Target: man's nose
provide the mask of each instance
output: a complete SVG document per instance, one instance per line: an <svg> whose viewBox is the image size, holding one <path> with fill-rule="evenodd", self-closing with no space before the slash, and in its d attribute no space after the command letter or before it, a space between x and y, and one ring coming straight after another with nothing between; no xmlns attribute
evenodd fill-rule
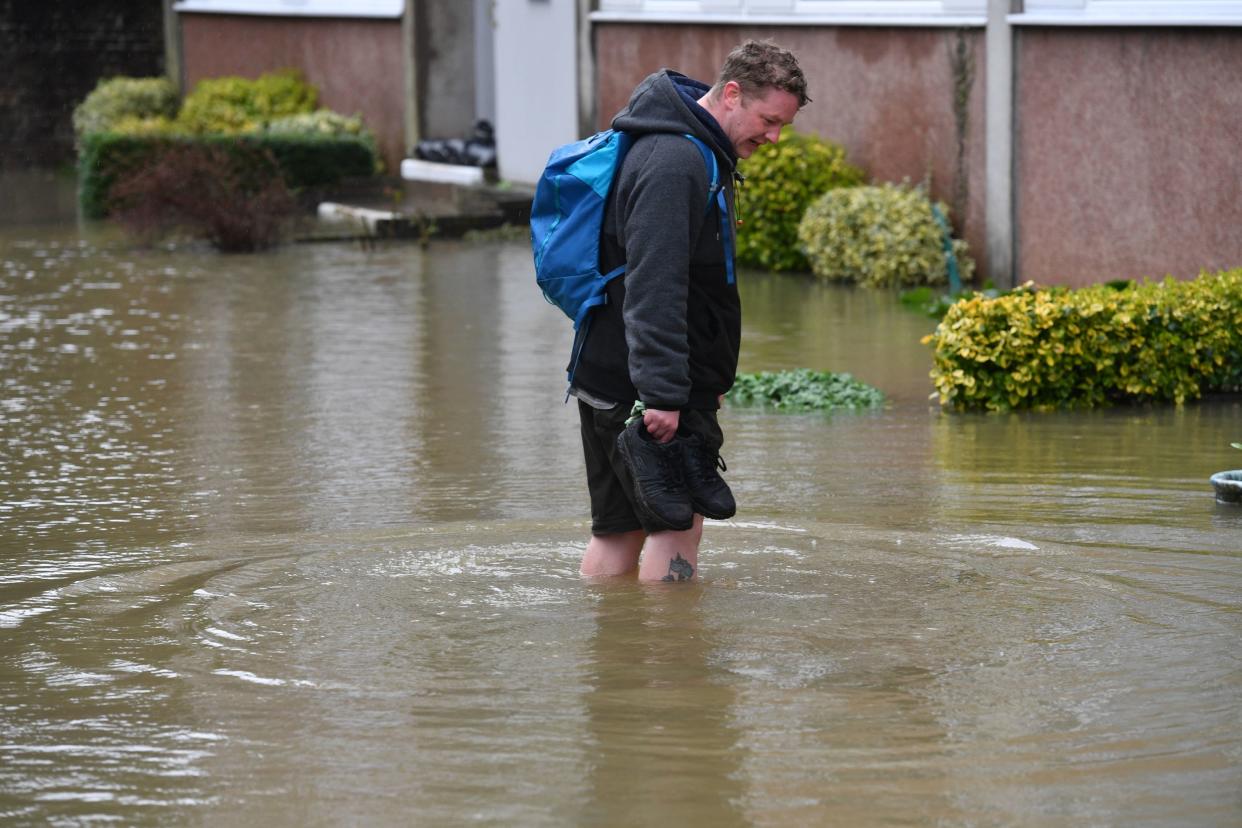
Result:
<svg viewBox="0 0 1242 828"><path fill-rule="evenodd" d="M767 142L776 144L779 140L781 130L780 126L775 126L764 132L764 137Z"/></svg>

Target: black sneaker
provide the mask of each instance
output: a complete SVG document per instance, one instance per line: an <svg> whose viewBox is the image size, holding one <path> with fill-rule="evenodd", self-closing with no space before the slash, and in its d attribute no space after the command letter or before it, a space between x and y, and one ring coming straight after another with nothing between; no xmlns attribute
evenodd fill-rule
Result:
<svg viewBox="0 0 1242 828"><path fill-rule="evenodd" d="M701 436L692 434L676 440L682 444L685 479L694 510L709 518L720 520L731 518L736 512L736 502L729 487L717 471L724 471L728 468L717 452L705 449Z"/></svg>
<svg viewBox="0 0 1242 828"><path fill-rule="evenodd" d="M692 528L694 511L686 485L683 469L682 440L678 439L662 444L649 435L641 417L618 434L617 443L622 459L634 480L636 502L651 520L668 529L682 531Z"/></svg>

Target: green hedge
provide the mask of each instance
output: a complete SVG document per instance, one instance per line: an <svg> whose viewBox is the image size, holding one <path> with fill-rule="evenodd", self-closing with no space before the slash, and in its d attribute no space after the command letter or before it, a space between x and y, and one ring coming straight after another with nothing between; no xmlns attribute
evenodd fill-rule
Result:
<svg viewBox="0 0 1242 828"><path fill-rule="evenodd" d="M746 177L738 192L737 211L742 223L738 229L736 255L740 262L775 271L808 269L807 261L797 242L797 228L807 206L828 190L860 184L864 178L862 171L848 163L841 147L812 135L800 134L787 127L778 143L761 146L748 158L739 163L739 171Z"/></svg>
<svg viewBox="0 0 1242 828"><path fill-rule="evenodd" d="M121 135L113 133L95 133L84 136L79 157L79 202L86 218L102 218L110 212L110 189L118 177L152 162L164 148L178 144L199 143L207 145L257 147L270 151L279 165L284 183L292 190L335 185L344 177L369 176L375 171L376 156L372 144L363 137L341 136L268 135L262 134L239 136L210 135L194 137Z"/></svg>
<svg viewBox="0 0 1242 828"><path fill-rule="evenodd" d="M1150 401L1183 403L1210 391L1242 391L1242 268L1213 274L1205 273L1190 281L1167 280L1122 286L1101 285L1075 290L1064 289L1036 290L1029 286L998 298L972 297L953 304L933 334L922 340L934 348L933 380L942 405L960 410L1052 409Z"/></svg>

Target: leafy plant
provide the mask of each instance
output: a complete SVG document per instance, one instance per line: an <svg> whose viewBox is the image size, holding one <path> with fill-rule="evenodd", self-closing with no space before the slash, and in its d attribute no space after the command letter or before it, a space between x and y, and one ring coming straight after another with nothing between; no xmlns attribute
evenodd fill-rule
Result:
<svg viewBox="0 0 1242 828"><path fill-rule="evenodd" d="M125 116L116 121L107 132L114 134L144 137L165 136L182 136L186 134L179 126L175 119L160 115L147 117Z"/></svg>
<svg viewBox="0 0 1242 828"><path fill-rule="evenodd" d="M169 123L177 112L179 101L177 89L169 79L162 77L137 78L127 77L114 77L102 80L73 111L72 119L76 137L79 143L85 135L114 129L121 123L142 123L152 119L160 123Z"/></svg>
<svg viewBox="0 0 1242 828"><path fill-rule="evenodd" d="M772 270L806 270L809 264L797 243L797 227L808 205L825 192L834 188L857 185L863 181L863 171L847 163L842 147L812 135L800 134L787 127L778 143L761 146L748 158L740 162L739 170L747 177L738 194L738 218L743 222L738 230L736 255L740 262Z"/></svg>
<svg viewBox="0 0 1242 828"><path fill-rule="evenodd" d="M816 275L827 280L854 282L875 287L943 284L948 280L943 231L933 212L932 202L921 189L886 184L836 189L824 194L808 207L798 228L798 238ZM952 245L962 280L969 281L974 272L965 241L953 240ZM937 202L938 209L947 216L947 206Z"/></svg>
<svg viewBox="0 0 1242 828"><path fill-rule="evenodd" d="M317 109L318 89L307 83L301 73L294 69L262 75L256 79L228 76L201 80L186 98L177 119L178 127L192 134L233 134L253 132L261 129L271 121L286 116L310 113Z"/></svg>
<svg viewBox="0 0 1242 828"><path fill-rule="evenodd" d="M268 134L281 135L312 135L333 137L348 136L371 138L360 116L347 116L328 109L319 109L312 112L306 112L278 117L267 123L265 130Z"/></svg>
<svg viewBox="0 0 1242 828"><path fill-rule="evenodd" d="M942 405L963 410L1049 409L1067 407L1087 407L1122 402L1169 401L1179 404L1208 392L1242 390L1242 268L1182 281L1145 282L1125 287L1097 285L1077 290L1059 289L1039 290L1030 285L998 298L974 296L954 304L934 332L922 341L934 347L932 378Z"/></svg>
<svg viewBox="0 0 1242 828"><path fill-rule="evenodd" d="M786 371L739 374L727 397L730 402L768 406L783 411L803 411L841 409L866 409L882 406L884 399L882 392L844 373L818 372L806 368Z"/></svg>
<svg viewBox="0 0 1242 828"><path fill-rule="evenodd" d="M185 230L225 252L247 252L267 248L278 241L283 225L294 213L297 205L282 180L278 164L271 152L255 145L240 144L229 147L197 143L180 143L167 148L152 164L138 168L121 177L112 190L117 216L132 233L148 242L178 230Z"/></svg>
<svg viewBox="0 0 1242 828"><path fill-rule="evenodd" d="M319 109L312 112L283 116L270 121L264 129L264 134L271 136L295 136L325 139L350 139L360 141L369 147L375 158L374 172L381 172L380 156L377 151L374 135L365 126L360 116L347 116L328 109Z"/></svg>

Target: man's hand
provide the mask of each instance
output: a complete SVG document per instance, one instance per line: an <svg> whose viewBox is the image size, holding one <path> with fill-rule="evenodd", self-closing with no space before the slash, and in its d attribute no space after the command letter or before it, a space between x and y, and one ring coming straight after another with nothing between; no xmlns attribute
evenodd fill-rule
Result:
<svg viewBox="0 0 1242 828"><path fill-rule="evenodd" d="M657 410L648 408L643 414L645 426L649 434L661 443L666 443L672 440L678 430L680 411Z"/></svg>

